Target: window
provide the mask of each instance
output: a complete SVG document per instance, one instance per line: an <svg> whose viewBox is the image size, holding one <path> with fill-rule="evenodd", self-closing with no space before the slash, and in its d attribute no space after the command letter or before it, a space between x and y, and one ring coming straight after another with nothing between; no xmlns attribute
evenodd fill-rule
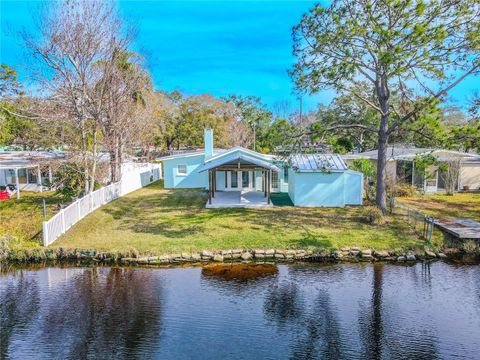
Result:
<svg viewBox="0 0 480 360"><path fill-rule="evenodd" d="M37 184L37 174L38 174L36 169L28 169L28 184Z"/></svg>
<svg viewBox="0 0 480 360"><path fill-rule="evenodd" d="M27 173L26 169L18 169L18 179L20 184L27 184Z"/></svg>
<svg viewBox="0 0 480 360"><path fill-rule="evenodd" d="M283 167L283 172L284 182L287 183L288 183L288 167L286 166Z"/></svg>
<svg viewBox="0 0 480 360"><path fill-rule="evenodd" d="M187 166L183 164L182 165L178 165L177 168L177 175L179 175L183 176L187 175Z"/></svg>
<svg viewBox="0 0 480 360"><path fill-rule="evenodd" d="M278 189L279 187L279 181L278 172L274 171L272 171L272 186L271 184L272 189Z"/></svg>
<svg viewBox="0 0 480 360"><path fill-rule="evenodd" d="M231 176L231 188L237 188L238 186L238 173L234 171L232 171L230 172Z"/></svg>

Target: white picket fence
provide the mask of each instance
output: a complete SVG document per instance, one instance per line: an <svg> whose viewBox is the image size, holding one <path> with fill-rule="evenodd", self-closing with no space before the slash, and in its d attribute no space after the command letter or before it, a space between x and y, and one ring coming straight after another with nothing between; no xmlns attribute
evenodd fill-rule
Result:
<svg viewBox="0 0 480 360"><path fill-rule="evenodd" d="M50 245L76 223L84 217L101 206L110 202L124 195L136 190L162 178L162 176L160 164L149 164L151 165L135 166L131 165L127 167L122 175L122 181L114 183L94 191L79 199L60 211L49 220L43 222L43 242L44 246Z"/></svg>

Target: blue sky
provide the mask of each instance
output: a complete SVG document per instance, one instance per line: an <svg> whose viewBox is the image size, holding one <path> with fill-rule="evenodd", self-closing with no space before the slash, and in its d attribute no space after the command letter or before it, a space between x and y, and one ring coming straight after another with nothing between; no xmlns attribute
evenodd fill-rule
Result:
<svg viewBox="0 0 480 360"><path fill-rule="evenodd" d="M291 51L291 28L298 23L303 13L313 6L314 1L119 1L121 13L138 27L138 32L134 49L146 56L147 66L153 77L156 88L169 91L177 89L189 94L209 93L218 96L231 94L252 95L258 96L270 106L279 101L289 100L293 106L298 106L292 82L287 73L294 61ZM31 28L33 23L31 13L40 3L29 1L10 1L0 0L1 33L0 61L17 67L23 76L21 65L25 63L24 52L16 32L22 28ZM453 90L450 97L460 103L465 103L474 89L479 89L480 78L471 78ZM320 103L328 103L334 95L330 90L304 98L304 109L313 109Z"/></svg>

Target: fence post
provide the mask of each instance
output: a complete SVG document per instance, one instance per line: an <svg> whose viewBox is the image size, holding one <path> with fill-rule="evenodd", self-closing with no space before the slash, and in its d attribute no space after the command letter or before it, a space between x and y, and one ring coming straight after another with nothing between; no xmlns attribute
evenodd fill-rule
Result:
<svg viewBox="0 0 480 360"><path fill-rule="evenodd" d="M429 243L431 243L432 238L433 234L433 230L435 221L435 218L433 217L431 217L431 226L429 230Z"/></svg>
<svg viewBox="0 0 480 360"><path fill-rule="evenodd" d="M80 201L78 198L76 201L77 208L78 220L82 219L81 218L81 212Z"/></svg>
<svg viewBox="0 0 480 360"><path fill-rule="evenodd" d="M43 244L44 246L48 246L49 245L48 232L48 223L47 221L43 221L42 227L43 231Z"/></svg>
<svg viewBox="0 0 480 360"><path fill-rule="evenodd" d="M90 212L94 210L93 201L93 199L92 192L89 193L90 201Z"/></svg>

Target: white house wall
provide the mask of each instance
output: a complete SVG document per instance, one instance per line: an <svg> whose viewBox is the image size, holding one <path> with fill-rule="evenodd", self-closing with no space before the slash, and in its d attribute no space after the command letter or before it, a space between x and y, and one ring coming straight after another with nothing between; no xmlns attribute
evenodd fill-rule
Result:
<svg viewBox="0 0 480 360"><path fill-rule="evenodd" d="M470 190L480 190L480 163L464 163L461 170L460 177L460 190L465 186L469 186Z"/></svg>

